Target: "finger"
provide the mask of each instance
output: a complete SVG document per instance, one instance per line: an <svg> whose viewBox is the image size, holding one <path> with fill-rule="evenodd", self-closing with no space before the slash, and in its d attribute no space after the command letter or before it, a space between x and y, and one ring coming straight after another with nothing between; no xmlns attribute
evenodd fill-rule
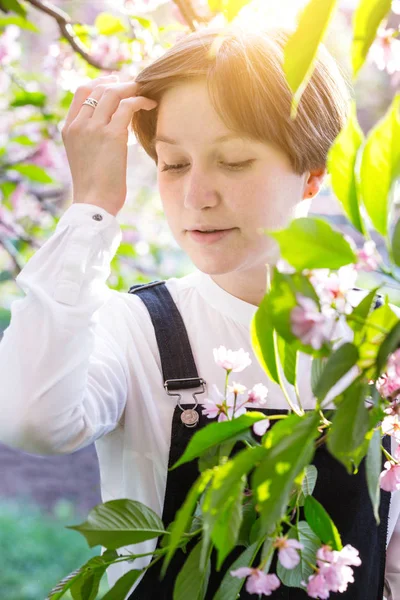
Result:
<svg viewBox="0 0 400 600"><path fill-rule="evenodd" d="M95 112L92 117L94 119L94 123L101 125L108 124L116 111L121 101L128 98L135 97L137 92L138 84L132 80L129 82L116 84L107 88L101 96Z"/></svg>
<svg viewBox="0 0 400 600"><path fill-rule="evenodd" d="M140 110L151 110L157 107L158 103L154 100L142 96L138 96L121 100L119 105L111 120L110 127L121 130L127 129L131 121L133 112Z"/></svg>
<svg viewBox="0 0 400 600"><path fill-rule="evenodd" d="M85 99L89 96L92 91L98 83L117 81L118 79L118 75L112 75L108 76L103 76L93 80L78 88L75 93L69 109L63 126L67 128L77 116Z"/></svg>

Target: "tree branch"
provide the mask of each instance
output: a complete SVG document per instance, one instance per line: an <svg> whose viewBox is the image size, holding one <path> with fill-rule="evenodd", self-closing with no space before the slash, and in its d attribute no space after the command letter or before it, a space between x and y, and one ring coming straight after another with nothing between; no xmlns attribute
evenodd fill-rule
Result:
<svg viewBox="0 0 400 600"><path fill-rule="evenodd" d="M77 53L85 59L87 63L103 71L112 71L119 70L118 65L105 66L91 56L86 47L75 33L72 26L72 22L69 16L63 11L45 0L25 0L30 4L36 8L52 17L57 23L60 31L62 35L67 41L76 53Z"/></svg>

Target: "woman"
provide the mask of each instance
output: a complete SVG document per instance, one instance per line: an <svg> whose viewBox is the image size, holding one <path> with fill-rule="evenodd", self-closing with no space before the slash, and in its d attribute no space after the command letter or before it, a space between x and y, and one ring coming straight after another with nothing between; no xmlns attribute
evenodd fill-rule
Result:
<svg viewBox="0 0 400 600"><path fill-rule="evenodd" d="M199 409L184 422L182 410L211 396L214 384L222 388L224 374L213 360L213 349L221 346L248 351L252 364L240 374L240 382L248 388L259 382L268 386L268 411L288 410L281 388L269 380L253 355L248 328L266 289L266 264L275 264L279 255L277 244L259 229L282 229L295 217L306 215L312 198L318 193L325 178L327 152L349 115L349 92L336 64L322 47L310 82L303 95L296 121L289 120L291 95L281 69L282 51L288 33L277 29L257 33L228 28L200 31L186 36L138 75L135 82L119 82L117 77L101 78L77 89L62 132L73 179L73 203L62 216L52 237L39 249L16 278L27 297L13 302L11 323L0 345L1 409L0 439L5 443L38 454L70 453L95 442L99 460L103 502L120 497L140 500L170 522L195 477L195 466L167 473L167 467L180 455L193 431L209 422ZM158 185L167 221L175 238L199 270L188 276L143 288L134 285L126 294L107 288L110 265L122 238L117 216L126 199L126 142L130 125L142 146L157 165ZM340 598L382 600L386 547L389 543L385 575L394 598L399 598L400 588L394 557L399 547L398 515L400 502L383 494L381 529L376 527L364 481L347 478L341 466L326 454L319 455L320 493L328 492L328 512L338 506L339 531L359 549L363 562L355 583ZM178 557L162 583L152 570L134 583L126 599L172 598L172 587L183 559ZM120 550L147 555L130 564L123 562L108 569L110 586L127 571L148 566L157 541L151 540ZM299 391L305 408L312 408L314 400L310 387L310 356L301 355ZM305 592L280 586L270 597L291 599L306 598ZM212 598L222 575L213 573L207 598ZM241 598L251 597L242 587ZM171 394L178 388L181 398Z"/></svg>

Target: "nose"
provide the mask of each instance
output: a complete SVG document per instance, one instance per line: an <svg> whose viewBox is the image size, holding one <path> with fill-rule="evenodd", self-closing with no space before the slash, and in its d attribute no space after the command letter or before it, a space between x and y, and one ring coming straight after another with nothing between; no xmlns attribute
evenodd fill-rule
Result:
<svg viewBox="0 0 400 600"><path fill-rule="evenodd" d="M184 187L184 207L188 209L199 210L217 205L219 201L219 195L212 183L212 179L209 173L204 170L192 166L191 170L187 175Z"/></svg>

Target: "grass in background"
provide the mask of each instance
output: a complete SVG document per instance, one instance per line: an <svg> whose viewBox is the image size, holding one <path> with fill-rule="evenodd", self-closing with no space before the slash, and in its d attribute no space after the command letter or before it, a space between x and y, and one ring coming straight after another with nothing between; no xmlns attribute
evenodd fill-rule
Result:
<svg viewBox="0 0 400 600"><path fill-rule="evenodd" d="M12 500L0 499L0 598L6 600L44 600L52 588L64 577L82 565L92 557L101 555L101 546L90 548L84 538L78 532L66 529L65 526L82 522L88 516L75 512L73 504L67 500L58 501L50 515L32 502L21 500ZM95 600L100 600L108 590L107 575L101 581L99 593ZM71 596L68 591L63 598L71 600Z"/></svg>

